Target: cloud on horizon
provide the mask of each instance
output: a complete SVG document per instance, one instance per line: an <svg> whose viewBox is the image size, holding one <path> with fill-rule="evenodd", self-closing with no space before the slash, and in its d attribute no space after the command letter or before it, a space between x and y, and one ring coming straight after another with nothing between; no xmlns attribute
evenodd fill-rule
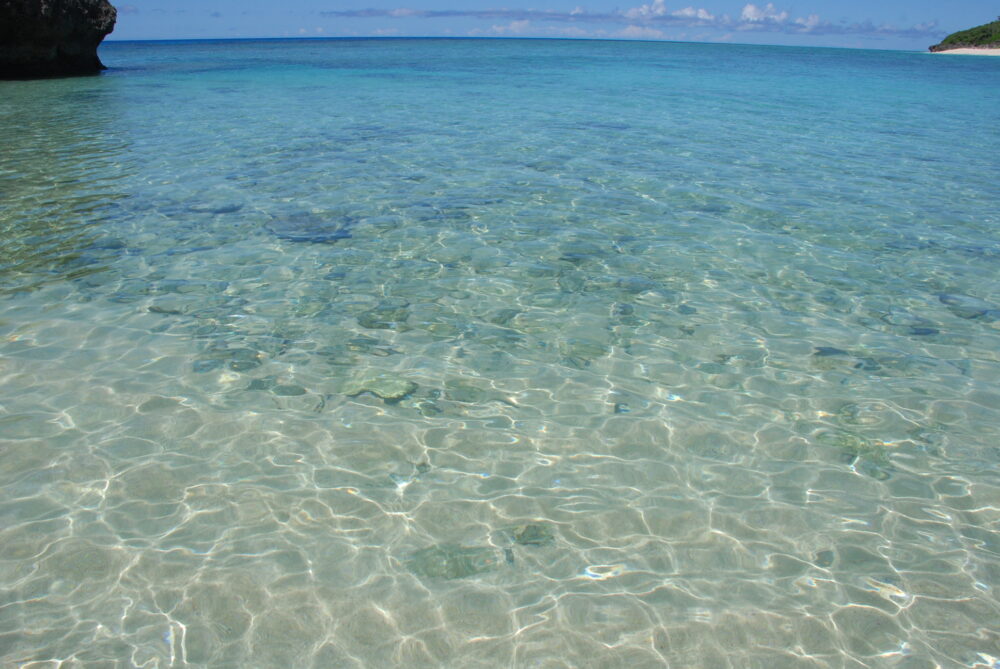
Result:
<svg viewBox="0 0 1000 669"><path fill-rule="evenodd" d="M667 36L660 28L671 27L696 27L732 31L773 32L792 34L836 35L874 35L900 37L933 38L943 34L935 22L899 27L886 24L876 25L869 21L850 23L825 21L815 14L804 17L794 17L786 10L779 9L771 2L761 6L751 3L746 4L738 17L711 14L707 9L690 6L676 9L667 8L666 0L654 0L649 3L613 12L590 12L578 7L569 12L531 9L443 10L425 10L412 8L333 10L319 12L323 16L341 18L469 18L500 22L487 31L472 31L477 34L522 34L537 23L609 23L625 25L614 36L643 39L660 39ZM578 27L547 31L580 36L591 34Z"/></svg>

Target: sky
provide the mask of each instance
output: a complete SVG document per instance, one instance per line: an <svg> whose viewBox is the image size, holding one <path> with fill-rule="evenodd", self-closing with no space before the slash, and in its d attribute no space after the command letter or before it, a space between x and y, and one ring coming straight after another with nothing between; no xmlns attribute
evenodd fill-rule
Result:
<svg viewBox="0 0 1000 669"><path fill-rule="evenodd" d="M776 0L772 2L737 0L291 0L264 2L253 0L112 0L118 9L118 23L110 40L284 37L370 37L385 36L511 37L656 40L821 46L882 49L925 50L949 33L996 20L1000 2L983 0L875 0Z"/></svg>

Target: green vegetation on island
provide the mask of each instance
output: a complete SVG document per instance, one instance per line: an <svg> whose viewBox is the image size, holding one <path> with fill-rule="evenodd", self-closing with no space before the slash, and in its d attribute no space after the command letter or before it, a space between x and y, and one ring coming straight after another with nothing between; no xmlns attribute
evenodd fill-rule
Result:
<svg viewBox="0 0 1000 669"><path fill-rule="evenodd" d="M928 48L933 52L962 48L1000 48L1000 16L996 21L952 34L948 36L940 43Z"/></svg>

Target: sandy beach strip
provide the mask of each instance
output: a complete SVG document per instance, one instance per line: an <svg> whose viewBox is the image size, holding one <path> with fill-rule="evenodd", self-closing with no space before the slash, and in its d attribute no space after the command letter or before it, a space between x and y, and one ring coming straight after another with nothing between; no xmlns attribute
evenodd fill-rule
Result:
<svg viewBox="0 0 1000 669"><path fill-rule="evenodd" d="M942 54L969 55L977 55L1000 56L1000 48L958 48L942 51L933 52L933 53Z"/></svg>

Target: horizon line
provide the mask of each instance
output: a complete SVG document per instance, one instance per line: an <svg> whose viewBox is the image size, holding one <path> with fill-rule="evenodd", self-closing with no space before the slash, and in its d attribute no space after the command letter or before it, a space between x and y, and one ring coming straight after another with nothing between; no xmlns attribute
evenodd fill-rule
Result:
<svg viewBox="0 0 1000 669"><path fill-rule="evenodd" d="M319 36L301 35L253 37L207 37L185 38L152 38L148 39L136 38L118 39L110 37L105 38L101 44L114 43L146 43L207 42L292 41L338 41L361 40L369 41L434 40L479 40L507 40L613 42L651 43L668 44L693 44L713 46L739 46L770 47L800 49L827 49L865 51L887 51L901 53L924 53L924 50L841 46L769 44L721 41L706 42L700 41L653 39L636 39L605 37L579 37L472 35L463 36L405 35L369 35L341 36L323 35Z"/></svg>

